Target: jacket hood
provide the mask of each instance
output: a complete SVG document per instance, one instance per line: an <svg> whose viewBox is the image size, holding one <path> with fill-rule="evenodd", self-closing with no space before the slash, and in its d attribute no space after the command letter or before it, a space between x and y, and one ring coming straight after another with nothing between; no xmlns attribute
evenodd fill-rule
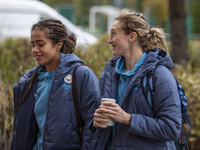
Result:
<svg viewBox="0 0 200 150"><path fill-rule="evenodd" d="M170 57L167 52L161 49L157 50L159 49L149 49L147 52L147 56L142 65L141 64L141 69L147 70L145 71L148 72L154 70L156 66L161 65L162 65L169 69L170 70L172 69L174 65Z"/></svg>
<svg viewBox="0 0 200 150"><path fill-rule="evenodd" d="M78 64L76 63L80 64L84 64L84 62L74 54L68 54L60 53L60 60L59 67L63 67L64 65L64 67L68 66L72 66L72 64Z"/></svg>
<svg viewBox="0 0 200 150"><path fill-rule="evenodd" d="M145 70L145 73L150 71L154 70L157 65L162 65L166 67L170 70L172 69L174 65L170 57L167 52L161 49L157 50L159 49L149 49L147 52L147 56L144 61L142 65L139 67L143 70ZM115 67L119 58L123 56L115 56L106 64L105 71L109 71L111 68Z"/></svg>

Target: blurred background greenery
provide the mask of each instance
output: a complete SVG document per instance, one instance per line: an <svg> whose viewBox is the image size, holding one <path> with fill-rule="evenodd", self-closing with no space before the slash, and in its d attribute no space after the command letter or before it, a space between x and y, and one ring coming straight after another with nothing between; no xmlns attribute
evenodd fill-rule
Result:
<svg viewBox="0 0 200 150"><path fill-rule="evenodd" d="M13 131L13 97L12 88L13 84L17 83L19 78L27 71L31 68L36 65L31 53L31 45L29 39L19 39L9 38L0 43L0 137L0 149L5 150L9 149ZM180 63L175 63L175 69L172 71L179 81L183 86L186 92L188 99L188 106L192 127L192 132L189 141L189 146L191 150L196 150L200 149L200 89L200 58L199 60L200 52L200 30L199 21L200 12L198 0L185 0L186 12L187 38L188 44L186 48L188 56L187 65L184 65ZM170 22L169 15L168 0L116 0L42 0L46 3L51 6L64 15L75 24L80 27L89 32L89 19L89 10L91 6L104 5L111 5L120 8L128 8L142 12L145 10L151 10L149 23L153 26L158 26L165 29L166 33L170 34ZM98 42L87 47L83 46L78 46L75 52L85 63L88 66L92 69L98 78L107 62L112 58L112 53L111 48L107 43L108 36L106 26L105 27L106 21L105 16L101 16L99 22L97 22L96 36L98 37ZM172 47L172 42L169 35L168 38L169 53L171 54L174 49ZM64 8L60 7L62 6L67 6Z"/></svg>

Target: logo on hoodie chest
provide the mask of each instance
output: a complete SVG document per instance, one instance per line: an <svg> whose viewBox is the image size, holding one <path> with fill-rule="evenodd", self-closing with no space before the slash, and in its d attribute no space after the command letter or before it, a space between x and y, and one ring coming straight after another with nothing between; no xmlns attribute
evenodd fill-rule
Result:
<svg viewBox="0 0 200 150"><path fill-rule="evenodd" d="M72 85L71 86L72 80L72 76L69 74L64 77L64 82L66 83L63 83L62 88L63 86L65 90L71 89Z"/></svg>
<svg viewBox="0 0 200 150"><path fill-rule="evenodd" d="M64 77L64 81L69 84L72 83L72 76L69 74Z"/></svg>

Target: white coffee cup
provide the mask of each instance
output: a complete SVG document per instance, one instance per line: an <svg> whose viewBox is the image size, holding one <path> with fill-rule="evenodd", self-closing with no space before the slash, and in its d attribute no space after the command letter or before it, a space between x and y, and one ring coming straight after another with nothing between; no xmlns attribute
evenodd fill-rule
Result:
<svg viewBox="0 0 200 150"><path fill-rule="evenodd" d="M116 100L111 98L101 98L101 105L104 101L108 101L116 103ZM109 122L103 123L100 124L108 126L113 126L114 124L114 120L113 119L109 119Z"/></svg>

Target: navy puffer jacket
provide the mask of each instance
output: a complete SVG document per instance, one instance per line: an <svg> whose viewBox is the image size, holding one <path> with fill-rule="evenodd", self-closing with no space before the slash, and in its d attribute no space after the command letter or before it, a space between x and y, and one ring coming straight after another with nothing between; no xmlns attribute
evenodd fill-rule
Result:
<svg viewBox="0 0 200 150"><path fill-rule="evenodd" d="M93 72L89 68L85 66L81 66L77 69L76 74L76 83L79 102L79 108L84 127L83 128L83 142L81 143L79 136L77 132L78 129L75 111L72 93L72 83L64 81L65 75L71 76L75 66L84 63L74 54L66 54L60 53L60 63L58 64L54 78L52 82L52 85L49 96L48 107L45 126L45 136L43 140L43 150L84 150L88 149L89 143L93 135L93 130L90 128L93 121L93 115L96 108L98 108L100 100L99 84L97 79ZM36 83L34 83L30 94L26 100L22 105L17 113L15 113L14 122L14 132L11 149L14 150L32 150L36 142L37 138L38 129L33 110L34 106L34 93L36 89ZM25 74L15 86L14 84L14 108L19 104L19 100L27 83L33 75L37 67L35 67Z"/></svg>
<svg viewBox="0 0 200 150"><path fill-rule="evenodd" d="M170 58L166 52L162 50L149 50L146 58L143 63L132 78L125 92L120 107L125 111L131 115L130 126L120 123L116 123L115 130L115 135L114 144L115 150L176 150L176 148L173 141L178 138L181 128L181 113L179 96L177 88L176 82L170 70L174 66ZM100 85L101 97L105 97L116 98L117 89L119 76L116 72L115 69L116 64L119 57L115 57L107 63L103 72L100 77ZM154 92L153 103L153 110L150 105L149 105L142 92L142 85L141 80L144 75L149 72L154 70L153 79ZM94 137L93 141L97 141L97 143L93 142L90 148L94 150L104 150L110 134L112 130L112 127L109 127L105 129L98 129L99 134Z"/></svg>

